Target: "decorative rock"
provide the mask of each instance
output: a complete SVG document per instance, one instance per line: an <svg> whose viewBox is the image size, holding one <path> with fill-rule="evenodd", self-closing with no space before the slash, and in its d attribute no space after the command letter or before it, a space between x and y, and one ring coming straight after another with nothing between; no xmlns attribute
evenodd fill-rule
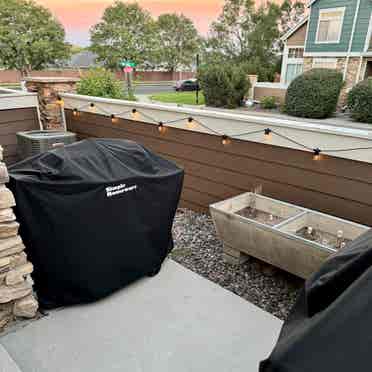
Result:
<svg viewBox="0 0 372 372"><path fill-rule="evenodd" d="M10 266L11 262L11 259L8 257L4 257L6 258L0 258L0 270L5 267L8 266Z"/></svg>
<svg viewBox="0 0 372 372"><path fill-rule="evenodd" d="M7 275L5 281L8 286L19 284L23 282L24 282L25 277L33 272L33 265L30 263L26 263L26 264L19 266L13 270L10 271Z"/></svg>
<svg viewBox="0 0 372 372"><path fill-rule="evenodd" d="M15 254L9 257L10 261L10 266L11 268L15 268L16 267L24 264L27 263L27 255L23 252L19 253L21 254Z"/></svg>
<svg viewBox="0 0 372 372"><path fill-rule="evenodd" d="M12 286L0 286L0 304L4 304L5 303L22 298L28 295L32 292L32 284L28 281L27 280L20 284Z"/></svg>
<svg viewBox="0 0 372 372"><path fill-rule="evenodd" d="M19 225L17 222L13 221L13 222L0 223L0 239L6 238L10 237L15 236L18 234Z"/></svg>
<svg viewBox="0 0 372 372"><path fill-rule="evenodd" d="M2 148L0 145L0 333L4 326L17 317L33 318L36 315L38 307L37 301L32 294L33 281L30 275L33 270L33 265L27 261L27 256L24 251L25 247L20 236L18 236L19 225L16 221L16 217L12 209L16 203L13 194L4 184L10 180L6 166L2 161Z"/></svg>
<svg viewBox="0 0 372 372"><path fill-rule="evenodd" d="M22 240L20 236L14 236L16 237L12 237L4 239L0 239L0 252L5 251L13 247L18 245L23 244Z"/></svg>
<svg viewBox="0 0 372 372"><path fill-rule="evenodd" d="M0 209L4 209L8 208L13 207L16 205L14 197L11 191L3 185L1 185L0 188Z"/></svg>
<svg viewBox="0 0 372 372"><path fill-rule="evenodd" d="M0 163L0 183L8 183L9 181L9 176L7 168L5 164L4 163ZM2 151L1 149L1 153L2 155ZM2 158L1 159L2 161Z"/></svg>
<svg viewBox="0 0 372 372"><path fill-rule="evenodd" d="M13 314L17 317L31 318L35 317L36 314L38 309L38 303L32 295L30 295L15 301L13 310Z"/></svg>
<svg viewBox="0 0 372 372"><path fill-rule="evenodd" d="M12 209L10 208L6 208L8 209L1 209L0 212L0 223L3 222L9 222L17 220L14 214Z"/></svg>
<svg viewBox="0 0 372 372"><path fill-rule="evenodd" d="M6 304L4 304L0 305L0 330L4 327L11 321L13 317L13 313L12 304L8 303Z"/></svg>
<svg viewBox="0 0 372 372"><path fill-rule="evenodd" d="M22 252L25 248L25 247L22 243L2 251L1 250L0 248L0 258L9 256L17 254Z"/></svg>

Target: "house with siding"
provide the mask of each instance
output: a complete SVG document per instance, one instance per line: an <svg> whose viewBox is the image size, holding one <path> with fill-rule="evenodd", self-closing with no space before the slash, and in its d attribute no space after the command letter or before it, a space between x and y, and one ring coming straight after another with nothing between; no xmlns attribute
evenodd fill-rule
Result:
<svg viewBox="0 0 372 372"><path fill-rule="evenodd" d="M281 84L288 84L299 74L312 68L334 68L340 70L343 74L348 89L360 81L372 75L372 0L314 0L309 3L310 10L309 15L293 29L288 32L283 38L285 45L281 79Z"/></svg>
<svg viewBox="0 0 372 372"><path fill-rule="evenodd" d="M308 15L283 37L284 46L280 85L270 85L266 83L257 86L257 94L275 95L283 99L286 88L294 78L303 72L315 68L333 68L342 72L345 80L345 87L343 91L341 101L345 98L347 91L360 81L372 76L372 0L313 0L308 4L309 10Z"/></svg>

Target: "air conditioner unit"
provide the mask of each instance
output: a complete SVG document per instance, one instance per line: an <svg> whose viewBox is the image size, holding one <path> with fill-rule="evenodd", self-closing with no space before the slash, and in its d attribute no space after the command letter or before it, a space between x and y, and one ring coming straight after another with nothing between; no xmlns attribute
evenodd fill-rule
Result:
<svg viewBox="0 0 372 372"><path fill-rule="evenodd" d="M17 132L17 150L20 161L26 158L46 151L57 147L66 145L72 143L76 141L76 134L74 133L56 130L33 130L35 131Z"/></svg>

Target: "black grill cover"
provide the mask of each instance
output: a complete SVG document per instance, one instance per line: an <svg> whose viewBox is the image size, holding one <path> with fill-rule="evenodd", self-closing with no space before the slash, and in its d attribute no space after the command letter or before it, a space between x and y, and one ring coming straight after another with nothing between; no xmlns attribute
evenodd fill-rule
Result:
<svg viewBox="0 0 372 372"><path fill-rule="evenodd" d="M372 370L371 364L372 336L372 231L369 230L324 264L321 269L308 280L289 318L284 324L277 344L271 356L260 365L260 372L328 372L332 371L343 372L359 372Z"/></svg>
<svg viewBox="0 0 372 372"><path fill-rule="evenodd" d="M171 228L179 200L183 181L183 170L134 142L114 139L83 140L65 147L52 150L25 160L10 167L10 186L17 200L16 214L21 226L20 233L26 245L28 254L35 267L34 275L35 287L41 303L46 308L95 301L139 278L156 272L173 246Z"/></svg>

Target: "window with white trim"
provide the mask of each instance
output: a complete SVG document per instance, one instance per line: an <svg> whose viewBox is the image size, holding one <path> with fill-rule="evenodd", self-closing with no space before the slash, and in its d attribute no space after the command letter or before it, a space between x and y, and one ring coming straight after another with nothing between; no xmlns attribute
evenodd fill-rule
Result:
<svg viewBox="0 0 372 372"><path fill-rule="evenodd" d="M337 67L337 58L314 58L312 67L315 68L319 68L336 69Z"/></svg>
<svg viewBox="0 0 372 372"><path fill-rule="evenodd" d="M345 10L345 8L336 8L332 9L323 9L319 11L319 17L317 33L316 40L317 43L339 43L341 38L342 29Z"/></svg>
<svg viewBox="0 0 372 372"><path fill-rule="evenodd" d="M294 80L298 75L302 74L303 70L304 61L303 56L304 52L304 48L302 47L289 47L288 50L287 62L286 66L285 77L285 82L286 84L290 84L292 80Z"/></svg>

